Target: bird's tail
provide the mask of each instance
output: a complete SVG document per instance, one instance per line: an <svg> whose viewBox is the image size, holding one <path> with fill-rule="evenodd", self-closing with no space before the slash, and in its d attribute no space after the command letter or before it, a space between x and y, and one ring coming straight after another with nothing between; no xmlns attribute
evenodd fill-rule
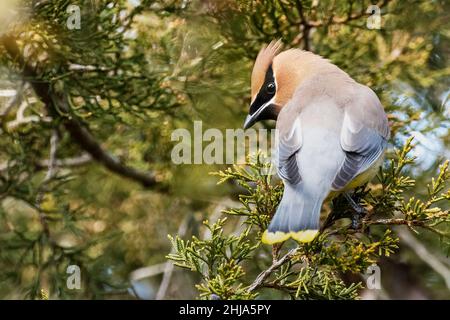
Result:
<svg viewBox="0 0 450 320"><path fill-rule="evenodd" d="M313 240L319 231L319 224L321 207L326 195L318 190L314 192L308 192L301 184L295 187L285 184L285 188L282 199L270 224L268 230L265 231L262 238L262 243L271 244L282 242L292 238L300 242L309 242Z"/></svg>

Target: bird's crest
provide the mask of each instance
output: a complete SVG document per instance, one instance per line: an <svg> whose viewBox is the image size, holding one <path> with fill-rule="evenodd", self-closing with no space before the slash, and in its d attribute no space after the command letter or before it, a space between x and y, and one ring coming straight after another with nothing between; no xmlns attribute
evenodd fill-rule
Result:
<svg viewBox="0 0 450 320"><path fill-rule="evenodd" d="M251 80L251 90L252 100L254 99L263 83L266 73L274 58L279 52L282 46L281 40L273 41L268 45L262 48L259 53L257 57L253 68Z"/></svg>

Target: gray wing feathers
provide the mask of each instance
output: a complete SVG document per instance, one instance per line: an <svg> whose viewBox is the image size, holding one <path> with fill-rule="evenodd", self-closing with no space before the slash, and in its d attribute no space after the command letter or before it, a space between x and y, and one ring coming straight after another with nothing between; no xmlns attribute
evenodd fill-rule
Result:
<svg viewBox="0 0 450 320"><path fill-rule="evenodd" d="M333 182L332 187L335 191L341 189L354 178L359 174L367 170L382 154L387 144L387 139L389 135L389 128L386 116L382 106L377 97L368 87L363 87L360 97L362 98L346 106L341 134L341 145L346 154L345 159Z"/></svg>
<svg viewBox="0 0 450 320"><path fill-rule="evenodd" d="M298 116L291 124L291 126L288 131L280 132L278 139L278 173L280 177L290 184L295 185L301 182L301 178L298 167L296 154L300 150L302 143L302 135L300 122L300 118Z"/></svg>
<svg viewBox="0 0 450 320"><path fill-rule="evenodd" d="M332 188L336 190L342 189L350 181L351 181L356 174L360 169L360 164L363 157L355 153L348 153L340 170L336 176L332 184Z"/></svg>
<svg viewBox="0 0 450 320"><path fill-rule="evenodd" d="M301 182L301 177L299 173L299 169L297 163L296 155L294 154L289 157L289 158L284 161L283 160L283 165L279 166L278 169L278 173L281 178L286 181L293 185L295 185Z"/></svg>

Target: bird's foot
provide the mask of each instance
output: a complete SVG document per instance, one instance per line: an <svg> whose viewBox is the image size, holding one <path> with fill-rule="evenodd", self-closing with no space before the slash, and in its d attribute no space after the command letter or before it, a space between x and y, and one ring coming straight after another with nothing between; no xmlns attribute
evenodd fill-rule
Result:
<svg viewBox="0 0 450 320"><path fill-rule="evenodd" d="M352 197L347 193L344 193L344 195L350 205L354 211L354 213L352 216L352 228L356 230L360 228L361 224L361 218L365 216L367 214L367 210L362 206L358 203L354 201Z"/></svg>

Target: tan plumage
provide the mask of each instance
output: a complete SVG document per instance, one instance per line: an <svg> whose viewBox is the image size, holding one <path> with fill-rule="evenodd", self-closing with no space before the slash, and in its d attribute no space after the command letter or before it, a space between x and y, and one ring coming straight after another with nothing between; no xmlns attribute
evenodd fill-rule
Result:
<svg viewBox="0 0 450 320"><path fill-rule="evenodd" d="M263 47L260 51L255 62L251 78L251 95L253 100L261 87L263 83L268 67L272 64L273 60L278 53L281 48L281 41L274 42L273 40L267 47Z"/></svg>
<svg viewBox="0 0 450 320"><path fill-rule="evenodd" d="M270 243L283 241L290 237L302 241L311 241L317 233L321 206L324 200L331 195L348 190L366 182L372 178L381 161L389 135L389 129L386 115L378 98L371 89L356 82L343 71L333 64L319 56L302 50L292 49L277 54L281 44L277 43L270 44L259 53L252 74L252 103L245 128L262 119L276 119L279 139L277 147L277 170L285 185L283 197L268 230L263 237L263 241Z"/></svg>

